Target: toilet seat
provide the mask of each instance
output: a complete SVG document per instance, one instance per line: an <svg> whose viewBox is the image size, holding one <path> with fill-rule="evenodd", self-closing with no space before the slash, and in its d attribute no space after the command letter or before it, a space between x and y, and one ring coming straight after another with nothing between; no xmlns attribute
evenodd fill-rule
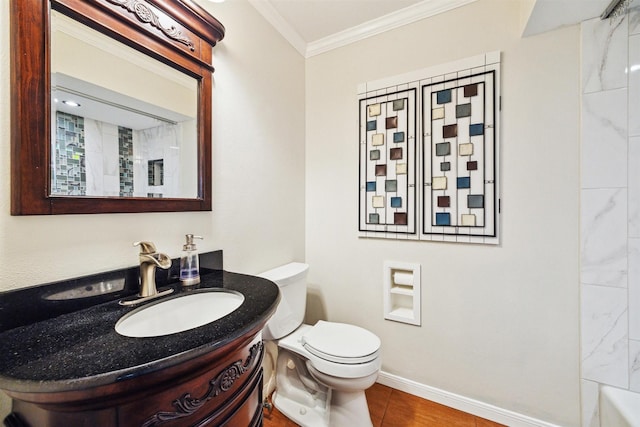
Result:
<svg viewBox="0 0 640 427"><path fill-rule="evenodd" d="M357 363L344 363L331 361L328 357L339 358L339 356L325 354L329 351L324 352L323 356L318 356L310 351L311 346L305 345L303 342L309 334L316 326L304 324L287 336L277 341L279 347L288 350L305 358L318 370L328 375L340 378L361 378L372 374L380 369L381 363L380 353L379 349L370 355L366 355L369 361ZM358 328L352 325L346 325L355 328ZM347 361L354 359L346 358ZM318 353L317 348L314 352ZM322 326L321 331L325 329ZM311 334L312 337L317 334Z"/></svg>
<svg viewBox="0 0 640 427"><path fill-rule="evenodd" d="M314 326L303 335L301 341L305 349L310 353L317 357L331 362L343 364L360 364L369 362L377 358L380 346L380 339L374 334L367 330L354 325L322 321L318 321Z"/></svg>

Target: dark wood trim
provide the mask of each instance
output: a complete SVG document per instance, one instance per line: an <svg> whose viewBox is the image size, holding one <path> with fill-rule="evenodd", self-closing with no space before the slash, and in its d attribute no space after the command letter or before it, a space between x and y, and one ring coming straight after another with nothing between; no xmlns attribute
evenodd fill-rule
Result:
<svg viewBox="0 0 640 427"><path fill-rule="evenodd" d="M224 27L206 11L190 0L51 0L10 0L11 64L11 215L26 215L198 211L210 211L212 207L211 139L212 47L224 37ZM49 51L50 7L59 10L77 20L199 80L198 111L198 196L193 199L166 199L87 197L54 197L49 195L51 170L49 149L51 145L49 105L50 101L50 55ZM135 1L152 9L166 21L172 19L177 30L194 45L187 44L169 36L157 26L150 25L121 4Z"/></svg>
<svg viewBox="0 0 640 427"><path fill-rule="evenodd" d="M176 17L177 20L183 22L189 20L191 29L213 46L224 38L225 32L225 27L216 19L212 16L204 9L192 0L183 0L179 3L154 0L149 0L149 2L162 9L170 15Z"/></svg>
<svg viewBox="0 0 640 427"><path fill-rule="evenodd" d="M27 213L46 213L49 207L46 199L47 187L47 165L48 139L46 134L48 114L34 114L34 110L40 110L47 105L45 86L48 86L45 76L49 68L44 58L48 49L48 37L44 28L48 28L48 3L37 0L13 0L10 5L11 63L11 172L12 202L11 211L12 215Z"/></svg>

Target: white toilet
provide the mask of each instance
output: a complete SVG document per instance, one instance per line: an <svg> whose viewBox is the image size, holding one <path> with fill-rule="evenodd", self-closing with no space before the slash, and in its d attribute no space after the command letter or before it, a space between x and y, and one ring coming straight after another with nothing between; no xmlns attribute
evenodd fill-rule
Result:
<svg viewBox="0 0 640 427"><path fill-rule="evenodd" d="M281 290L281 299L276 312L263 329L263 336L267 350L264 363L265 381L265 397L271 392L274 376L276 390L273 394L273 402L277 409L289 418L304 427L368 427L372 426L364 391L375 383L381 365L380 352L380 339L368 330L352 325L320 321L313 326L302 324L306 306L306 293L308 264L290 263L258 275L276 283Z"/></svg>

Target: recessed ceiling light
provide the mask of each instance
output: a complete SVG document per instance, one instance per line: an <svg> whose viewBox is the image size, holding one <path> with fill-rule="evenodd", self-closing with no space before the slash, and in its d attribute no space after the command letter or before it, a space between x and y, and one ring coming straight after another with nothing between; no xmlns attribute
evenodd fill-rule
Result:
<svg viewBox="0 0 640 427"><path fill-rule="evenodd" d="M71 107L79 107L82 105L74 101L70 100L63 100L62 103Z"/></svg>

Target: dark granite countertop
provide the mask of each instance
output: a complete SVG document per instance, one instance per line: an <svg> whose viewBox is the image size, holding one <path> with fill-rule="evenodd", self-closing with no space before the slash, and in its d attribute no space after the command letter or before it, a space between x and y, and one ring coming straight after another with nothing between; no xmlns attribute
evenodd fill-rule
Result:
<svg viewBox="0 0 640 427"><path fill-rule="evenodd" d="M0 389L21 392L49 392L74 390L109 384L169 367L211 351L247 333L273 314L279 301L279 292L277 286L266 279L218 270L211 270L206 274L202 274L200 288L219 288L237 291L244 295L245 300L237 310L214 322L189 330L165 336L144 338L132 338L119 335L114 328L118 318L140 306L120 306L121 294L116 294L119 298L41 320L9 328L0 332ZM176 289L173 294L160 299L171 298L189 292L177 284L170 285ZM0 321L2 317L2 295L0 295Z"/></svg>

